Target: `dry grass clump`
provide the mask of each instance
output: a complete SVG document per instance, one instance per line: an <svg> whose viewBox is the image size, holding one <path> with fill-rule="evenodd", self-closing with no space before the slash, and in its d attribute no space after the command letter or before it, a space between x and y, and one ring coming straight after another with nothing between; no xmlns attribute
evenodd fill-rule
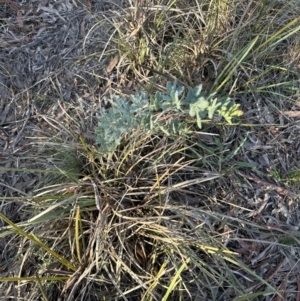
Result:
<svg viewBox="0 0 300 301"><path fill-rule="evenodd" d="M252 278L254 283L261 285L265 282L257 276L241 262L236 251L238 244L230 242L236 230L244 227L241 220L234 223L219 213L232 209L231 205L217 201L226 181L225 171L230 169L228 162L219 160L225 150L210 150L201 143L201 135L196 134L188 138L182 137L176 140L162 136L153 136L137 131L128 137L121 148L112 157L98 156L95 148L86 144L77 145L77 151L89 159L82 175L74 182L54 185L38 189L31 201L37 211L35 216L22 224L25 234L12 224L16 232L27 239L21 243L25 245L18 253L23 262L19 274L26 270L26 276L33 279L39 276L41 281L60 280L71 277L64 285L35 287L34 299L44 293L49 300L57 300L58 296L64 300L83 298L111 300L122 298L126 300L155 300L189 298L213 298L221 294L230 298L247 292L245 279ZM223 173L211 170L210 166L215 166L217 160ZM61 161L61 167L66 166L66 161ZM241 278L240 269L245 269ZM33 244L25 243L29 239ZM50 255L48 247L53 251ZM52 174L53 181L57 178Z"/></svg>
<svg viewBox="0 0 300 301"><path fill-rule="evenodd" d="M243 93L254 92L254 87L267 90L269 85L282 80L278 75L282 73L285 77L293 75L299 58L295 58L295 52L286 45L296 43L294 36L298 29L297 24L297 15L292 13L293 7L297 11L296 3L272 2L263 5L253 1L248 4L241 2L237 4L232 1L223 2L213 1L201 4L197 1L184 2L176 1L172 3L162 1L157 5L141 5L117 16L114 20L118 33L115 42L120 58L118 65L118 73L131 84L135 76L139 79L144 78L144 82L159 83L163 79L178 78L187 85L192 86L201 83L208 90L214 91L222 89L222 93ZM294 59L288 62L288 66L294 66L293 70L288 70L286 62L288 48L291 51L289 57ZM259 80L263 75L263 81Z"/></svg>
<svg viewBox="0 0 300 301"><path fill-rule="evenodd" d="M9 106L1 121L5 135L10 135L10 141L0 144L7 159L21 153L21 165L2 166L1 172L9 170L7 180L21 173L29 187L15 187L3 181L1 218L4 222L0 236L2 254L0 299L53 300L295 300L299 300L299 233L299 125L299 9L298 1L196 1L145 1L117 5L118 10L105 11L106 7L88 1L87 6L71 4L69 8L60 3L41 8L43 22L30 13L24 15L23 30L18 32L18 39L2 32L1 39L6 42L6 48L1 51L1 108L5 107L8 98L12 97L10 104L19 104L13 119L8 119ZM201 84L207 92L228 95L242 106L244 114L237 124L228 125L215 118L213 122L205 122L202 131L191 123L191 134L167 136L161 132L152 133L137 129L130 129L115 152L103 156L95 142L96 114L100 105L109 108L108 100L116 94L124 96L144 88L149 94L164 89L166 82L176 78L186 88ZM29 35L26 21L45 27L35 35ZM7 212L7 202L17 201L18 217ZM7 19L13 32L21 24L19 19ZM23 108L21 121L16 128L14 124ZM23 195L7 194L10 187ZM19 130L26 137L13 136ZM14 58L20 65L12 64Z"/></svg>

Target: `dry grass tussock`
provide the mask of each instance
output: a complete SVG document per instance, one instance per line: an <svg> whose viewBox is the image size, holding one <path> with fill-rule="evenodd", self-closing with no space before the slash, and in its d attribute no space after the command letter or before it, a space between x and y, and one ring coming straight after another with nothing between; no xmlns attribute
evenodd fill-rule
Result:
<svg viewBox="0 0 300 301"><path fill-rule="evenodd" d="M86 1L30 1L23 5L7 0L0 2L0 195L1 202L0 265L0 300L258 300L300 300L299 259L299 213L300 147L299 142L300 8L299 1L220 1L216 0L164 1ZM101 106L109 108L114 95L125 96L144 89L149 95L165 89L167 81L175 80L188 89L201 84L208 94L217 93L218 97L229 95L239 105L245 114L231 126L214 116L212 121L204 120L201 131L189 118L189 133L176 136L130 128L115 152L103 156L95 142L96 114Z"/></svg>

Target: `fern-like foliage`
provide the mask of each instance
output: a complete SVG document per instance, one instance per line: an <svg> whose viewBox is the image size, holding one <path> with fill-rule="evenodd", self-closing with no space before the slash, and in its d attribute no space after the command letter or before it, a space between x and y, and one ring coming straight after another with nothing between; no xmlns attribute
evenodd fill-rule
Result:
<svg viewBox="0 0 300 301"><path fill-rule="evenodd" d="M96 143L100 145L100 152L105 154L114 152L119 145L124 135L134 129L141 127L145 130L153 132L160 131L167 135L179 135L188 133L188 126L185 120L188 116L196 118L198 127L201 129L203 119L212 119L215 113L221 116L230 124L234 118L242 115L242 111L239 109L239 105L234 103L229 97L222 98L218 98L215 93L209 95L204 91L202 91L202 86L200 85L188 91L185 99L181 100L184 91L184 87L178 86L176 81L173 83L167 82L166 92L157 92L149 97L143 90L129 97L129 102L127 98L116 96L111 102L111 108L107 110L101 108L98 116L98 125L96 128ZM167 121L161 122L157 117L158 112L162 115L168 116Z"/></svg>
<svg viewBox="0 0 300 301"><path fill-rule="evenodd" d="M142 91L130 96L130 102L124 97L115 96L113 101L111 101L111 108L107 112L104 108L100 108L99 114L97 114L98 120L98 125L96 128L96 143L101 145L100 146L101 153L109 153L113 152L120 143L123 135L132 129L137 128L143 119L147 118L148 112L149 100L145 92Z"/></svg>
<svg viewBox="0 0 300 301"><path fill-rule="evenodd" d="M202 91L202 85L200 85L189 91L183 103L184 103L185 107L189 109L189 113L191 117L196 117L198 127L201 129L202 125L201 120L207 118L212 119L214 114L216 113L225 118L228 123L232 123L232 119L236 117L240 116L244 113L239 109L239 104L235 104L229 97L217 98L215 92L209 95L204 91Z"/></svg>

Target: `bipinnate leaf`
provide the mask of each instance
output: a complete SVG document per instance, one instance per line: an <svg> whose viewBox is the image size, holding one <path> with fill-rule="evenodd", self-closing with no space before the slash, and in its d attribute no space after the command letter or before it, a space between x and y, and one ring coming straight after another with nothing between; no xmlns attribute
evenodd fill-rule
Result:
<svg viewBox="0 0 300 301"><path fill-rule="evenodd" d="M239 104L235 104L233 101L229 100L218 110L219 115L220 115L230 124L232 124L232 119L243 115L243 111L239 109L240 107L240 105Z"/></svg>
<svg viewBox="0 0 300 301"><path fill-rule="evenodd" d="M209 95L204 91L202 91L202 86L200 85L188 91L186 97L183 101L180 99L184 91L184 87L178 86L176 81L172 83L168 82L166 88L166 92L157 92L149 97L145 91L139 91L128 98L116 96L111 102L111 106L108 110L100 108L98 116L98 125L95 130L96 132L96 143L100 145L100 152L106 154L114 152L121 143L122 138L132 130L140 127L147 131L156 132L158 131L167 135L185 135L191 131L187 125L186 118L188 114L192 117L196 117L198 127L201 128L203 119L206 118L212 119L216 113L225 118L228 123L231 123L233 118L241 116L243 112L239 109L239 105L229 98L218 98L215 93ZM160 116L167 113L169 118L165 118L163 123L157 117L157 112L159 111Z"/></svg>

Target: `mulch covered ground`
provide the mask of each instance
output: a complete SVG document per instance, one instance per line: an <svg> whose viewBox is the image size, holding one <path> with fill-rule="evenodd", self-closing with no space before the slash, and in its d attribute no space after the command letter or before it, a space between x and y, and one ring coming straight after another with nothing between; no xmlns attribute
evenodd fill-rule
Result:
<svg viewBox="0 0 300 301"><path fill-rule="evenodd" d="M39 134L39 128L46 132L49 129L43 127L43 116L51 117L58 121L63 119L64 111L63 106L66 105L74 118L75 112L85 112L81 117L82 131L86 131L86 127L93 122L91 118L99 102L104 99L106 94L111 93L114 83L120 83L116 75L112 75L110 81L106 69L111 59L109 55L103 54L103 50L109 51L108 41L112 32L111 19L111 10L117 10L122 11L126 5L126 1L30 1L26 3L20 3L8 0L1 0L0 5L0 146L1 166L6 168L0 171L1 175L0 196L10 196L29 193L38 180L34 174L15 171L7 171L8 168L33 168L35 161L34 156L36 151L30 143L32 138Z"/></svg>
<svg viewBox="0 0 300 301"><path fill-rule="evenodd" d="M48 123L51 119L56 127L62 126L69 127L66 123L67 115L78 123L78 129L71 129L74 135L82 135L87 139L93 139L92 131L95 124L94 114L101 100L105 99L106 95L110 96L115 86L120 90L121 82L116 74L108 74L107 67L112 59L108 42L113 32L112 15L116 18L129 5L128 1L34 1L20 2L9 0L0 0L0 168L0 194L1 200L0 211L14 222L20 222L24 215L23 208L26 204L25 200L16 201L15 197L29 197L34 188L43 186L43 179L40 173L30 169L44 168L37 159L43 151L41 146L34 142L36 138L49 139L53 133ZM0 275L4 276L9 270L8 259L15 254L16 250L6 239L0 238L0 245L1 262L6 265L0 264ZM123 78L123 87L127 86Z"/></svg>

